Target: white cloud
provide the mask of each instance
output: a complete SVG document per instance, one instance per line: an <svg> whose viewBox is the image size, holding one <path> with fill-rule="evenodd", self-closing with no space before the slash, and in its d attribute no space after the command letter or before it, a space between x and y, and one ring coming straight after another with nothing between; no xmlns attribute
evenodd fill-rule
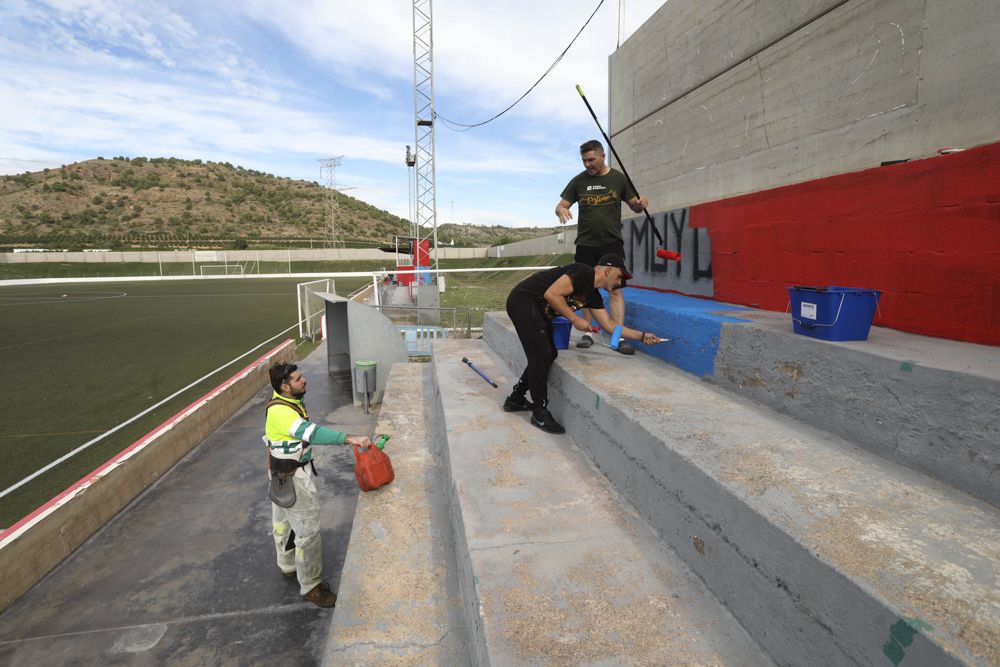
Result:
<svg viewBox="0 0 1000 667"><path fill-rule="evenodd" d="M0 105L0 172L15 173L102 155L170 156L225 161L286 176L318 180L317 158L344 154L343 183L359 186L354 196L406 217L408 196L402 145L413 143L411 3L407 2L276 2L269 0L198 2L182 0L137 3L126 0L8 0L0 5L0 99L12 102ZM573 86L582 84L601 118L606 111L607 57L616 42L617 3L607 1L561 64L510 115L482 129L457 134L437 125L438 190L456 201L456 221L521 226L552 225L554 200L565 181L580 169L575 145L597 133ZM439 111L459 122L481 121L509 104L537 79L574 35L597 3L566 0L544 3L511 0L503 5L439 0L434 3L435 83ZM654 11L662 0L631 0L628 6L630 29Z"/></svg>
<svg viewBox="0 0 1000 667"><path fill-rule="evenodd" d="M435 88L439 112L459 122L479 122L510 104L533 84L564 49L598 4L569 1L541 3L527 0L510 0L504 3L471 3L460 0L438 0L434 5L434 52ZM263 0L250 1L247 11L258 21L273 25L316 61L340 68L352 82L364 81L367 73L412 81L413 33L411 6L409 2L377 3L366 2L334 3L312 0L289 6ZM531 96L522 102L519 111L553 120L584 123L588 120L574 89L580 82L597 110L606 110L607 57L617 44L617 2L605 2L568 54ZM626 18L632 31L664 3L660 0L641 0L629 3ZM450 117L444 99L455 105L459 98L479 113L469 117Z"/></svg>

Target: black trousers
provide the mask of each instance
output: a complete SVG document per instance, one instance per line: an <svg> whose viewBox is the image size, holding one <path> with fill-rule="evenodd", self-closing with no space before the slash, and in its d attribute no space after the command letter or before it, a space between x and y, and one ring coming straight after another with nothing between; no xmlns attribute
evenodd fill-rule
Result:
<svg viewBox="0 0 1000 667"><path fill-rule="evenodd" d="M512 321L527 358L527 366L522 374L518 385L527 387L531 394L531 399L534 404L544 407L547 403L547 380L550 367L558 355L553 339L551 321L544 317L542 310L536 301L528 297L511 294L507 299L506 310Z"/></svg>
<svg viewBox="0 0 1000 667"><path fill-rule="evenodd" d="M625 256L623 241L616 241L600 246L576 246L574 261L585 264L592 267L595 267L600 258L607 254L618 254L624 258Z"/></svg>

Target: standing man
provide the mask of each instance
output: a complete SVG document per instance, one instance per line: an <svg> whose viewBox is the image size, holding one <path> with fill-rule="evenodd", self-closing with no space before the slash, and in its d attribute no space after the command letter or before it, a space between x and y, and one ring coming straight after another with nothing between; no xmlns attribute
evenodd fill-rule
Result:
<svg viewBox="0 0 1000 667"><path fill-rule="evenodd" d="M625 268L623 256L608 254L595 261L596 267L575 263L538 272L530 276L514 287L507 300L506 309L512 321L527 358L527 366L502 407L507 413L532 409L531 424L550 433L562 434L566 430L556 421L548 409L547 379L550 368L558 354L552 336L552 319L558 315L567 318L576 329L590 333L592 320L574 314L585 305L606 332L612 333L617 325L608 316L597 288L613 291L626 279L631 277ZM647 345L661 342L658 336L622 326L622 339L640 340ZM530 390L532 402L527 401L526 392Z"/></svg>
<svg viewBox="0 0 1000 667"><path fill-rule="evenodd" d="M606 164L604 148L598 140L590 140L580 146L581 157L585 170L573 178L563 191L555 210L561 225L572 219L571 204L579 202L579 215L575 261L593 267L601 257L611 253L625 257L621 226L621 202L625 201L636 214L648 207L647 197L637 195L622 172L612 168ZM625 286L623 282L619 287L609 290L609 308L613 322L620 325L624 324L624 300L620 289ZM632 355L635 351L633 346L623 341L617 350L623 354ZM577 347L589 347L594 343L589 333L583 336ZM585 308L583 318L590 322L590 315Z"/></svg>
<svg viewBox="0 0 1000 667"><path fill-rule="evenodd" d="M272 524L278 566L287 577L297 576L301 594L319 607L334 607L337 597L321 579L322 567L322 548L320 530L320 507L317 489L313 477L316 473L312 458L312 445L347 445L371 446L369 437L347 434L310 422L303 402L307 381L294 363L276 363L268 370L274 393L266 408L265 440L269 451L269 474L271 478Z"/></svg>

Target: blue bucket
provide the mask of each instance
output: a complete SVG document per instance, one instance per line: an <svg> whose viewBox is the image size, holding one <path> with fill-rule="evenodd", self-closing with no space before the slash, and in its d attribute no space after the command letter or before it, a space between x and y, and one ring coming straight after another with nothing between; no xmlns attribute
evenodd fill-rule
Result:
<svg viewBox="0 0 1000 667"><path fill-rule="evenodd" d="M571 324L567 318L559 316L552 320L553 341L556 349L568 349L570 337Z"/></svg>
<svg viewBox="0 0 1000 667"><path fill-rule="evenodd" d="M867 341L872 320L877 308L880 291L837 286L819 287L794 286L788 288L794 333L830 341Z"/></svg>

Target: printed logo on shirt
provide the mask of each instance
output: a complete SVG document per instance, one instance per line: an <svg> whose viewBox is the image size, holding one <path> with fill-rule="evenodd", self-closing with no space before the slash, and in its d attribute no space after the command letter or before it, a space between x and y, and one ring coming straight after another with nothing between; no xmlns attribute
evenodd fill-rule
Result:
<svg viewBox="0 0 1000 667"><path fill-rule="evenodd" d="M566 296L566 303L570 306L571 310L576 311L584 307L585 301L582 297L575 295ZM560 314L554 310L550 304L546 303L545 305L544 312L546 319L553 319Z"/></svg>
<svg viewBox="0 0 1000 667"><path fill-rule="evenodd" d="M584 206L594 206L612 203L616 203L620 201L619 193L615 189L605 194L586 195L580 198L579 203Z"/></svg>
<svg viewBox="0 0 1000 667"><path fill-rule="evenodd" d="M606 189L606 186L599 184L595 184L597 185L588 185L586 189L587 191L598 190L602 190Z"/></svg>

